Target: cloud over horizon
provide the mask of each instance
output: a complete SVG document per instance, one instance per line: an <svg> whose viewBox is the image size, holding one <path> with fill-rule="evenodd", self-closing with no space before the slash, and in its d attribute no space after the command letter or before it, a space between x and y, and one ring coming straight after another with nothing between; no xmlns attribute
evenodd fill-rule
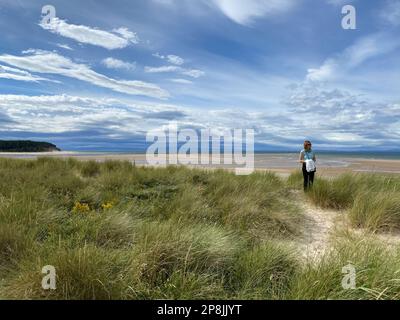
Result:
<svg viewBox="0 0 400 320"><path fill-rule="evenodd" d="M3 129L14 131L45 132L49 135L58 133L101 128L108 131L108 138L111 142L116 137L123 139L124 135L134 135L144 144L146 131L167 125L172 121L178 124L180 129L192 129L211 128L221 130L227 130L237 128L254 128L257 143L269 148L276 147L291 149L299 140L307 137L313 139L320 150L328 150L336 146L344 149L361 148L366 146L385 150L387 141L396 142L400 137L400 103L388 105L373 102L340 90L330 90L324 87L315 88L299 84L285 103L290 107L288 111L272 113L250 111L237 109L213 109L206 111L185 108L169 104L147 104L117 99L102 99L67 95L41 96L0 95L0 111L10 122L2 125ZM386 124L385 129L379 125L383 120ZM309 114L313 114L312 124L309 119Z"/></svg>

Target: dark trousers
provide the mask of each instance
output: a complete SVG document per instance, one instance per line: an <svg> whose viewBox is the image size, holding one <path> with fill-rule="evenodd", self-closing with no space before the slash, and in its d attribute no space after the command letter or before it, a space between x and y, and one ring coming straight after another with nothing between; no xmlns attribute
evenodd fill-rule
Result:
<svg viewBox="0 0 400 320"><path fill-rule="evenodd" d="M315 172L307 172L306 167L306 165L307 164L303 163L302 172L303 172L304 184L304 188L305 192L307 190L313 185Z"/></svg>

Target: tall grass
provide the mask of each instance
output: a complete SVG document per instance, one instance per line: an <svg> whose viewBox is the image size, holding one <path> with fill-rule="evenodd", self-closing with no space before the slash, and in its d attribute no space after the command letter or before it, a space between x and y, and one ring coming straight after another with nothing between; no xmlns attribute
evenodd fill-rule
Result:
<svg viewBox="0 0 400 320"><path fill-rule="evenodd" d="M0 159L0 230L0 276L4 279L0 286L0 298L52 299L77 299L224 298L274 298L281 297L295 268L296 263L290 250L276 244L275 240L299 235L298 227L304 218L299 212L284 181L269 173L240 177L224 171L209 172L178 167L157 168L138 168L128 162L108 161L103 163L41 158L37 160L14 160ZM48 291L41 289L41 268L45 265L54 265L57 275L57 289ZM250 272L254 263L260 269L257 274Z"/></svg>
<svg viewBox="0 0 400 320"><path fill-rule="evenodd" d="M332 249L317 263L308 263L294 279L288 299L316 299L320 300L333 299L369 300L384 299L400 299L400 250L390 250L383 244L364 236L347 235L345 238L338 237ZM355 273L355 288L342 287L342 282L348 271L341 269L349 265L353 266Z"/></svg>
<svg viewBox="0 0 400 320"><path fill-rule="evenodd" d="M362 184L362 182L358 176L350 174L345 174L331 180L318 179L308 194L309 198L316 204L324 208L341 209L345 209L349 207L353 203L355 194Z"/></svg>
<svg viewBox="0 0 400 320"><path fill-rule="evenodd" d="M327 180L322 178L317 178L316 182L309 192L307 192L307 197L315 204L323 208L346 210L353 226L367 228L373 231L387 231L400 229L400 177L396 176L389 176L374 174L345 174L336 178ZM298 174L294 174L289 178L289 183L300 185L300 178Z"/></svg>
<svg viewBox="0 0 400 320"><path fill-rule="evenodd" d="M357 241L338 244L335 250L317 263L303 265L295 246L288 244L288 239L295 243L303 233L304 217L296 202L297 198L292 191L297 188L296 177L286 181L271 173L256 173L249 176L239 176L220 170L210 172L179 167L158 168L138 168L128 162L110 161L102 163L42 158L38 160L16 160L0 159L0 281L0 298L30 299L255 299L398 298L397 272L399 255L369 242ZM397 225L397 200L389 201L383 195L370 203L361 198L365 189L376 195L390 190L390 199L397 199L398 180L385 180L376 185L375 177L343 177L337 182L321 182L308 194L317 204L334 208L351 208L353 201L356 205L351 213L357 223L369 221L373 226ZM361 272L359 289L350 293L340 288L341 267L349 261L354 262ZM41 268L46 265L54 265L57 276L57 290L43 290ZM345 187L347 191L335 189ZM362 215L368 211L367 218Z"/></svg>
<svg viewBox="0 0 400 320"><path fill-rule="evenodd" d="M350 219L353 225L367 228L371 230L380 231L391 231L395 229L400 229L400 192L391 191L387 190L388 191L381 191L377 192L365 191L357 195L351 208L349 214Z"/></svg>

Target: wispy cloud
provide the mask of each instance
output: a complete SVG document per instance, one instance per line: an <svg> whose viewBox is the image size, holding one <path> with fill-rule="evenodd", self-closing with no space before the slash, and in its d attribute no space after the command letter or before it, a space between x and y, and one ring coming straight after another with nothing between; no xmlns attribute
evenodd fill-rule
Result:
<svg viewBox="0 0 400 320"><path fill-rule="evenodd" d="M81 43L99 46L111 50L124 48L133 43L134 44L138 43L138 39L137 35L126 28L121 28L115 29L111 32L98 29L83 25L78 25L70 24L64 20L57 18L53 18L47 23L42 21L39 25L44 29L64 37L72 39Z"/></svg>
<svg viewBox="0 0 400 320"><path fill-rule="evenodd" d="M158 53L154 53L153 56L163 60L167 60L170 63L174 65L178 65L179 66L184 64L185 62L185 61L182 57L175 55L169 55L165 56Z"/></svg>
<svg viewBox="0 0 400 320"><path fill-rule="evenodd" d="M21 81L32 82L47 81L56 82L56 81L41 77L33 75L30 73L26 71L17 68L7 67L9 66L0 65L0 78Z"/></svg>
<svg viewBox="0 0 400 320"><path fill-rule="evenodd" d="M111 69L120 69L131 70L135 70L136 66L136 63L127 62L117 59L110 57L109 57L102 60L102 64Z"/></svg>
<svg viewBox="0 0 400 320"><path fill-rule="evenodd" d="M193 81L192 81L185 79L177 78L175 79L170 79L171 82L174 82L180 84L193 84Z"/></svg>
<svg viewBox="0 0 400 320"><path fill-rule="evenodd" d="M165 73L174 72L178 72L182 70L182 68L175 66L170 66L152 67L146 66L145 68L145 72L148 73Z"/></svg>
<svg viewBox="0 0 400 320"><path fill-rule="evenodd" d="M57 44L58 47L64 49L72 51L73 50L69 45L65 44Z"/></svg>
<svg viewBox="0 0 400 320"><path fill-rule="evenodd" d="M78 64L69 59L54 52L40 51L33 52L30 50L30 54L24 56L4 55L0 55L0 61L12 66L30 71L31 72L55 74L73 78L90 83L94 85L110 89L114 91L120 92L132 95L141 95L158 98L165 98L169 97L169 93L158 86L147 82L127 80L117 80L98 73L94 71L88 66L84 64Z"/></svg>
<svg viewBox="0 0 400 320"><path fill-rule="evenodd" d="M350 70L362 64L366 61L372 58L389 53L400 47L400 38L391 35L386 33L379 33L366 36L358 40L351 46L347 48L341 53L333 57L329 58L318 68L309 68L307 74L307 80L316 81L328 81L338 77L342 73Z"/></svg>
<svg viewBox="0 0 400 320"><path fill-rule="evenodd" d="M234 21L240 24L244 25L248 25L252 23L254 19L285 12L291 9L295 4L299 2L298 0L295 1L291 0L249 0L245 1L239 0L211 0L225 15Z"/></svg>
<svg viewBox="0 0 400 320"><path fill-rule="evenodd" d="M172 64L176 65L180 65L184 64L185 60L182 58L176 55L168 55L167 57L167 61Z"/></svg>
<svg viewBox="0 0 400 320"><path fill-rule="evenodd" d="M182 72L183 75L189 76L194 78L198 78L204 76L205 74L205 72L201 70L195 69L184 69Z"/></svg>
<svg viewBox="0 0 400 320"><path fill-rule="evenodd" d="M144 70L145 70L146 73L173 73L171 72L177 73L194 78L198 78L204 76L205 72L201 70L195 69L188 69L173 65L168 65L170 66L152 67L146 66Z"/></svg>
<svg viewBox="0 0 400 320"><path fill-rule="evenodd" d="M295 6L301 2L301 0L220 0L201 0L197 1L187 0L153 0L153 2L169 7L173 7L180 6L184 9L191 7L193 11L197 12L205 9L219 11L234 22L246 26L251 25L256 19L267 18L275 15L282 14L291 10Z"/></svg>

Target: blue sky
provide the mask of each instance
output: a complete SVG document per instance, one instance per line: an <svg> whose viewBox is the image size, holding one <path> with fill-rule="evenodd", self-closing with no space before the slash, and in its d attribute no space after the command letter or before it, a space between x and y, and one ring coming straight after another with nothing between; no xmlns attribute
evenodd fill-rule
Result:
<svg viewBox="0 0 400 320"><path fill-rule="evenodd" d="M311 139L319 150L339 151L364 150L400 150L400 0L353 1L333 0L223 0L74 1L0 0L0 139L30 139L51 141L65 150L129 151L144 148L146 131L165 126L173 120L181 128L211 128L218 129L253 128L256 134L256 150L298 150L305 138ZM346 4L354 5L357 11L357 30L345 30L341 27L342 7ZM56 18L42 23L42 6L51 4L56 8Z"/></svg>

